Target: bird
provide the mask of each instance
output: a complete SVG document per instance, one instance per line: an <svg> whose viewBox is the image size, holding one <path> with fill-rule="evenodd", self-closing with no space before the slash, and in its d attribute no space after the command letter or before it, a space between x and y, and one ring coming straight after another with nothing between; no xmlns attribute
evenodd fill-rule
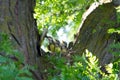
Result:
<svg viewBox="0 0 120 80"><path fill-rule="evenodd" d="M56 39L55 40L55 51L56 53L60 53L61 52L61 48L60 41Z"/></svg>
<svg viewBox="0 0 120 80"><path fill-rule="evenodd" d="M69 42L68 49L70 50L73 46L73 42L71 42L73 41Z"/></svg>
<svg viewBox="0 0 120 80"><path fill-rule="evenodd" d="M55 44L53 38L49 36L47 36L48 42L49 40L48 50L53 53L55 52Z"/></svg>
<svg viewBox="0 0 120 80"><path fill-rule="evenodd" d="M67 51L67 43L64 41L63 40L61 45L62 49L62 53L66 53Z"/></svg>

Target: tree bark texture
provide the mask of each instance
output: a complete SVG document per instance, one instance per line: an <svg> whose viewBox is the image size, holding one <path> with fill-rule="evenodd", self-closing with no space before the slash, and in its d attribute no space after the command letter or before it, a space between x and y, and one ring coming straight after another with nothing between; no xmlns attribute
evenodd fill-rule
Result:
<svg viewBox="0 0 120 80"><path fill-rule="evenodd" d="M99 57L100 65L108 64L111 60L113 57L113 56L110 52L109 54L109 49L108 49L110 44L115 41L114 40L112 37L113 36L107 33L108 29L117 27L115 26L117 22L116 15L116 11L113 4L112 3L108 3L100 5L99 3L94 3L85 13L83 16L83 21L80 26L79 33L78 31L78 36L76 40L74 45L73 50L76 53L81 54L86 50L84 49L88 49L91 52L97 56L98 59Z"/></svg>
<svg viewBox="0 0 120 80"><path fill-rule="evenodd" d="M40 62L39 64L39 58L37 58L37 51L36 47L37 41L37 34L38 34L36 30L37 30L37 27L35 25L35 21L33 17L34 8L35 4L35 0L0 0L0 32L4 32L10 35L16 44L15 47L21 52L24 54L25 64L35 66L37 65L39 68L38 72L37 70L33 72L37 77L35 77L39 80L41 80L41 77L39 73L40 71L40 67L42 66Z"/></svg>

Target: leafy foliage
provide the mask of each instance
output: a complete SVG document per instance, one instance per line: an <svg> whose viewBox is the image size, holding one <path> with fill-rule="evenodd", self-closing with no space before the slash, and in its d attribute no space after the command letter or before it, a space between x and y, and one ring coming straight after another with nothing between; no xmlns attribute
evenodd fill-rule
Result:
<svg viewBox="0 0 120 80"><path fill-rule="evenodd" d="M114 55L114 58L112 64L113 62L113 68L115 72L120 73L120 43L119 42L111 44L110 48L110 52Z"/></svg>
<svg viewBox="0 0 120 80"><path fill-rule="evenodd" d="M111 63L105 66L106 69L109 74L109 75L105 73L100 70L101 66L99 66L98 60L92 53L87 50L86 51L83 55L82 57L78 55L74 55L71 60L68 60L67 58L60 56L60 54L53 56L47 56L48 61L54 66L46 71L49 74L48 79L49 80L118 80L118 74L120 71L120 57L119 59L120 53L120 43L113 43L111 46L111 53L114 54L115 58ZM36 12L34 15L37 20L38 26L39 31L42 32L43 28L48 28L49 32L48 34L53 36L55 37L59 37L55 34L62 28L64 33L65 32L69 32L68 33L67 35L74 34L77 30L78 26L80 23L82 16L83 13L86 9L94 0L35 0L37 1L35 11ZM0 56L0 80L33 80L32 75L29 71L30 66L25 66L22 64L24 60L23 57L23 55L14 48L14 44L12 44L7 34L1 33L0 36L0 54L3 54L1 55ZM110 29L109 32L112 33L117 32L119 35L120 31L119 29ZM10 55L14 55L18 60L17 61L9 57ZM67 28L70 27L71 32L67 31ZM118 14L118 23L120 19L119 18L119 11Z"/></svg>
<svg viewBox="0 0 120 80"><path fill-rule="evenodd" d="M35 0L37 1L35 11L34 17L38 20L37 21L38 28L40 31L41 32L43 28L48 28L49 31L48 34L53 36L54 37L59 37L55 34L59 31L58 30L62 28L64 30L64 34L66 31L69 35L71 33L67 32L66 27L69 26L69 28L73 33L74 34L76 30L77 32L78 26L80 23L82 16L83 13L86 9L94 0L71 0L73 1L69 0Z"/></svg>
<svg viewBox="0 0 120 80"><path fill-rule="evenodd" d="M82 57L78 55L73 56L73 60L72 63L69 62L65 59L61 57L57 58L59 56L51 57L53 58L49 57L50 58L50 62L54 65L54 69L52 68L51 70L51 67L49 71L48 69L48 73L50 74L48 78L50 80L118 80L118 72L116 72L117 69L117 71L120 69L113 66L117 66L115 65L120 62L116 61L113 63L111 63L105 66L107 71L109 74L109 75L103 72L102 72L100 68L102 68L98 65L98 63L99 65L98 60L94 55L93 57L92 53L87 50L86 51L83 55Z"/></svg>
<svg viewBox="0 0 120 80"><path fill-rule="evenodd" d="M0 49L0 80L9 80L7 79L12 80L33 80L32 78L32 74L30 73L28 69L30 69L26 66L25 66L22 64L24 60L22 54L15 49L14 48L12 43L11 42L9 36L4 33L0 33L0 46L1 44Z"/></svg>

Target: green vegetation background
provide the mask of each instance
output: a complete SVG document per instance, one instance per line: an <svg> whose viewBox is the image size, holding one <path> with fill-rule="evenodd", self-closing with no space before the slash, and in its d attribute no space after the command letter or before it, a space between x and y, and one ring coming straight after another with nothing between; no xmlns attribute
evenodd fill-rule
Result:
<svg viewBox="0 0 120 80"><path fill-rule="evenodd" d="M37 19L37 25L40 33L42 33L43 29L44 28L48 28L48 35L49 35L55 38L59 38L60 36L56 33L61 29L63 29L63 33L67 35L69 38L68 37L68 42L71 40L73 40L73 36L76 32L82 19L82 15L86 10L89 6L90 4L94 2L94 0L36 0L36 4L34 17ZM101 66L98 65L98 60L92 53L87 50L86 51L82 57L78 55L72 57L73 60L71 64L67 59L66 59L58 55L49 57L50 56L46 56L46 59L50 61L50 62L54 67L54 69L50 68L46 70L42 71L48 74L48 80L118 80L120 79L118 76L120 73L120 67L119 69L120 64L120 60L119 58L114 60L109 64L105 66L106 69L109 74L106 74L100 70ZM35 67L27 65L23 66L23 60L24 62L23 55L14 48L14 44L11 44L11 40L9 36L4 33L0 33L0 76L0 80L34 80L32 74L29 70L31 67L32 69ZM111 45L110 50L115 49L120 49L120 44L119 42ZM120 29L111 29L108 31L111 35L112 33L116 33L120 34ZM116 56L120 56L120 52L116 52L110 51ZM119 13L120 8L118 8L118 22L120 22L120 11ZM10 56L13 55L19 60L13 59ZM43 45L46 46L47 42ZM67 30L69 25L69 31Z"/></svg>

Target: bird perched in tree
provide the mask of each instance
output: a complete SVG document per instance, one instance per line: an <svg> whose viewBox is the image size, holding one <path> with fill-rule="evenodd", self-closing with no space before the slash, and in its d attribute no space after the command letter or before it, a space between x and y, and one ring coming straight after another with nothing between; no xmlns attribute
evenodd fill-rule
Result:
<svg viewBox="0 0 120 80"><path fill-rule="evenodd" d="M64 41L63 40L61 45L62 49L62 53L68 52L67 51L67 43Z"/></svg>
<svg viewBox="0 0 120 80"><path fill-rule="evenodd" d="M48 42L49 40L48 50L54 53L55 51L55 44L53 38L49 36L47 36Z"/></svg>
<svg viewBox="0 0 120 80"><path fill-rule="evenodd" d="M73 45L73 42L70 42L68 47L69 51L72 47Z"/></svg>
<svg viewBox="0 0 120 80"><path fill-rule="evenodd" d="M55 40L55 51L56 53L60 53L61 52L61 48L60 41L56 39Z"/></svg>

